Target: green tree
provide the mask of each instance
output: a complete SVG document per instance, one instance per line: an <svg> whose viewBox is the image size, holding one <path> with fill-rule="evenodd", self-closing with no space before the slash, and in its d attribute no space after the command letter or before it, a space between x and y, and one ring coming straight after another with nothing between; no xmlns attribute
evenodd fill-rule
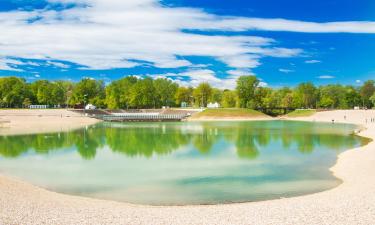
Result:
<svg viewBox="0 0 375 225"><path fill-rule="evenodd" d="M176 93L178 88L178 84L171 81L171 80L164 78L159 78L153 81L155 91L156 105L157 107L164 106L173 106L175 102L174 99Z"/></svg>
<svg viewBox="0 0 375 225"><path fill-rule="evenodd" d="M82 104L81 105L89 103L96 105L100 107L103 107L105 102L104 103L105 95L104 82L88 78L84 78L75 85L73 89L71 98L69 103L72 105Z"/></svg>
<svg viewBox="0 0 375 225"><path fill-rule="evenodd" d="M361 105L361 96L358 90L352 86L346 86L345 89L345 101L348 107L349 108L353 109L356 105L357 106Z"/></svg>
<svg viewBox="0 0 375 225"><path fill-rule="evenodd" d="M61 105L68 105L70 100L71 99L74 87L74 83L71 81L59 80L55 82L59 87L61 89L64 91L63 102Z"/></svg>
<svg viewBox="0 0 375 225"><path fill-rule="evenodd" d="M194 91L193 94L195 101L196 105L202 107L206 107L209 99L211 96L212 92L212 88L209 83L205 82L200 84L199 85Z"/></svg>
<svg viewBox="0 0 375 225"><path fill-rule="evenodd" d="M126 77L116 81L114 81L106 87L106 97L105 101L109 109L125 109L129 108L130 104L131 94L131 88L132 88L134 84L138 82L138 78L134 76L128 76Z"/></svg>
<svg viewBox="0 0 375 225"><path fill-rule="evenodd" d="M253 105L253 108L258 108L256 107L262 108L266 108L273 107L271 95L272 95L272 89L270 88L264 87L260 87L256 89L255 92L252 105Z"/></svg>
<svg viewBox="0 0 375 225"><path fill-rule="evenodd" d="M375 106L375 93L370 97L370 101L371 101L373 106Z"/></svg>
<svg viewBox="0 0 375 225"><path fill-rule="evenodd" d="M319 97L320 99L319 106L325 108L347 108L348 106L345 96L345 89L343 86L339 85L325 85L327 86L323 86L319 87Z"/></svg>
<svg viewBox="0 0 375 225"><path fill-rule="evenodd" d="M149 77L145 77L147 78L141 79L136 83L133 85L130 91L130 103L131 107L138 108L149 108L156 107L155 89L153 84L153 80Z"/></svg>
<svg viewBox="0 0 375 225"><path fill-rule="evenodd" d="M25 80L20 78L14 77L6 77L4 78L0 78L0 97L2 105L2 107L21 107L23 106L23 102L26 97L30 97L32 94Z"/></svg>
<svg viewBox="0 0 375 225"><path fill-rule="evenodd" d="M209 98L209 102L215 103L216 102L220 103L222 100L223 95L223 91L219 89L215 88L212 88L211 94Z"/></svg>
<svg viewBox="0 0 375 225"><path fill-rule="evenodd" d="M221 103L222 107L227 108L231 108L236 107L237 99L237 95L235 91L228 90L224 90L222 97L222 99Z"/></svg>
<svg viewBox="0 0 375 225"><path fill-rule="evenodd" d="M364 107L366 107L371 108L372 104L370 100L370 97L374 94L375 90L375 81L373 80L367 80L360 89L360 94L362 98L362 103Z"/></svg>
<svg viewBox="0 0 375 225"><path fill-rule="evenodd" d="M306 83L302 83L298 85L295 91L295 97L294 95L295 100L295 103L296 107L310 108L314 108L316 107L317 99L317 90L315 86L310 82Z"/></svg>
<svg viewBox="0 0 375 225"><path fill-rule="evenodd" d="M32 103L30 99L31 98L25 98L23 102L23 107L25 108L29 108L29 107Z"/></svg>
<svg viewBox="0 0 375 225"><path fill-rule="evenodd" d="M239 101L239 106L242 108L253 108L254 106L254 102L252 102L254 98L256 88L257 88L259 84L259 80L254 76L240 76L237 80L237 84L236 89Z"/></svg>
<svg viewBox="0 0 375 225"><path fill-rule="evenodd" d="M191 105L193 104L192 99L193 101L193 88L189 87L190 88L184 87L178 87L178 88L175 94L175 101L177 105L181 105L182 102L185 102Z"/></svg>

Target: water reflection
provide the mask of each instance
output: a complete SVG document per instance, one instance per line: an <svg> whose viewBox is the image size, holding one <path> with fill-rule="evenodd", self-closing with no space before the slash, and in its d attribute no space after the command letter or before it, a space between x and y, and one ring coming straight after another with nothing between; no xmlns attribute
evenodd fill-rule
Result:
<svg viewBox="0 0 375 225"><path fill-rule="evenodd" d="M156 123L152 124L144 123L134 124L104 123L65 133L57 133L11 136L0 136L0 155L9 158L15 158L26 153L47 154L51 152L71 148L76 149L82 158L88 160L95 159L97 152L107 146L112 152L119 153L129 157L147 157L167 155L181 148L191 145L202 155L210 154L213 150L214 145L223 140L234 145L238 158L251 159L256 159L269 145L278 146L286 151L294 146L300 152L306 154L312 153L316 148L323 147L336 151L351 148L357 145L365 144L368 140L350 134L354 127L349 125L340 125L300 122L273 121L269 122L232 122L180 123Z"/></svg>

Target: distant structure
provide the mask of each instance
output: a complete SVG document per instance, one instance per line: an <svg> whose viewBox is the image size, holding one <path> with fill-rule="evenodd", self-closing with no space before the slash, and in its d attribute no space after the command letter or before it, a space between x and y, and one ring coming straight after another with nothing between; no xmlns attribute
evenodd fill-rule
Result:
<svg viewBox="0 0 375 225"><path fill-rule="evenodd" d="M85 107L86 110L95 110L97 107L95 105L91 104L87 104Z"/></svg>
<svg viewBox="0 0 375 225"><path fill-rule="evenodd" d="M181 108L187 108L188 107L188 103L186 102L181 102Z"/></svg>
<svg viewBox="0 0 375 225"><path fill-rule="evenodd" d="M47 105L31 105L30 104L29 109L46 109L50 107Z"/></svg>
<svg viewBox="0 0 375 225"><path fill-rule="evenodd" d="M207 108L220 108L220 104L216 102L215 103L211 103L211 102L207 104Z"/></svg>
<svg viewBox="0 0 375 225"><path fill-rule="evenodd" d="M61 105L31 105L30 104L29 109L42 109L55 108L53 109L61 108Z"/></svg>

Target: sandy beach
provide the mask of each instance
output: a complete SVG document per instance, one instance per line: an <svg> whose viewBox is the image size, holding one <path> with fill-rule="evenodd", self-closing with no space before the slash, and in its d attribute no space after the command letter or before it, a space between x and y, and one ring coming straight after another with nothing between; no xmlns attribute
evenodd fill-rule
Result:
<svg viewBox="0 0 375 225"><path fill-rule="evenodd" d="M340 185L331 190L304 196L258 202L235 204L200 206L183 206L161 207L137 205L72 196L51 192L13 178L5 177L0 175L0 224L232 224L318 224L375 224L375 141L357 149L348 150L339 155L337 162L331 169L334 174L344 182ZM358 111L350 110L334 111L320 112L310 117L300 118L297 120L331 122L333 118L337 122L352 123L360 125L366 128L358 134L375 140L375 123L370 123L370 118L375 118L375 110ZM87 118L71 117L49 118L42 116L39 120L44 120L42 129L41 121L18 122L22 116L14 116L11 126L15 132L21 129L36 132L45 132L48 126L56 126L55 123L61 124L68 124L70 129L75 126L95 123ZM13 118L4 115L0 111L0 119L5 120ZM2 134L11 134L4 130ZM35 118L28 116L24 118Z"/></svg>
<svg viewBox="0 0 375 225"><path fill-rule="evenodd" d="M62 109L28 110L11 110L0 110L0 135L8 135L27 134L38 133L55 132L66 131L76 129L87 125L91 125L96 123L100 121L93 118L86 117L78 113L72 112L68 110ZM5 121L5 123L1 124L1 121Z"/></svg>

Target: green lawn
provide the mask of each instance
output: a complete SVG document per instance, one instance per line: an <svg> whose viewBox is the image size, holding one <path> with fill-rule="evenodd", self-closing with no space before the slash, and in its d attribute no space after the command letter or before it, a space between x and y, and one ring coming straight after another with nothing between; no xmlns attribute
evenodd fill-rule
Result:
<svg viewBox="0 0 375 225"><path fill-rule="evenodd" d="M224 109L207 109L202 112L194 114L192 118L211 117L225 118L232 117L242 117L240 118L247 117L257 117L268 116L258 111L250 109L227 108Z"/></svg>
<svg viewBox="0 0 375 225"><path fill-rule="evenodd" d="M316 110L314 109L298 109L286 115L289 117L305 117L314 115L316 112Z"/></svg>

